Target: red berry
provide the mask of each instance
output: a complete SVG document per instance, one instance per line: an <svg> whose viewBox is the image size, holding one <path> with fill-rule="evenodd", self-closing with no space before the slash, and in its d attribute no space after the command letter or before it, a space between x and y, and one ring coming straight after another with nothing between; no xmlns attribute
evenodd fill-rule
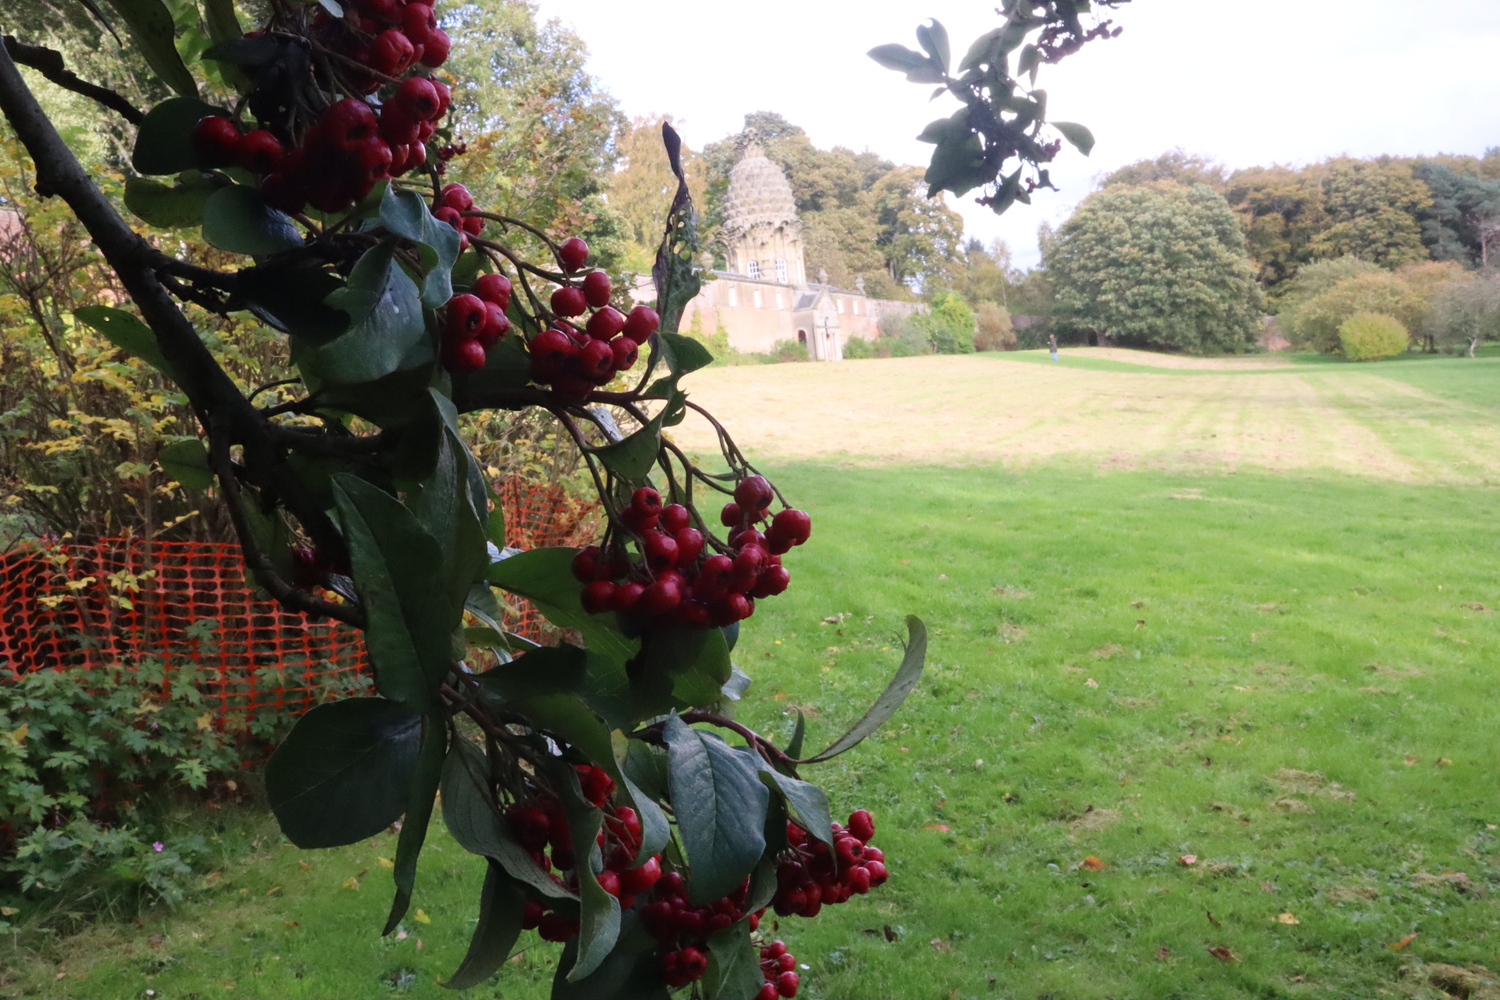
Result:
<svg viewBox="0 0 1500 1000"><path fill-rule="evenodd" d="M608 274L600 269L586 274L582 281L582 287L589 305L596 308L600 308L608 305L612 290L612 285Z"/></svg>
<svg viewBox="0 0 1500 1000"><path fill-rule="evenodd" d="M638 894L649 889L657 883L662 874L658 855L653 855L640 866L620 873L621 890L631 894Z"/></svg>
<svg viewBox="0 0 1500 1000"><path fill-rule="evenodd" d="M557 328L548 328L535 336L530 343L530 349L532 361L532 377L538 381L547 382L562 374L564 367L569 360L577 355L578 347L567 334Z"/></svg>
<svg viewBox="0 0 1500 1000"><path fill-rule="evenodd" d="M493 303L485 302L486 320L477 337L480 343L488 349L501 339L510 330L510 323L503 310Z"/></svg>
<svg viewBox="0 0 1500 1000"><path fill-rule="evenodd" d="M661 523L665 530L674 534L691 525L691 514L684 505L673 503L661 509Z"/></svg>
<svg viewBox="0 0 1500 1000"><path fill-rule="evenodd" d="M590 614L600 614L612 608L615 591L615 585L608 581L594 581L584 587L581 596L582 605L585 611Z"/></svg>
<svg viewBox="0 0 1500 1000"><path fill-rule="evenodd" d="M659 515L652 513L647 513L637 508L628 506L620 512L620 519L630 530L639 534L657 525Z"/></svg>
<svg viewBox="0 0 1500 1000"><path fill-rule="evenodd" d="M464 340L460 341L452 341L444 345L442 351L442 359L445 367L450 371L471 371L483 368L486 360L485 348L476 340Z"/></svg>
<svg viewBox="0 0 1500 1000"><path fill-rule="evenodd" d="M629 614L635 610L646 587L642 583L630 582L617 585L615 600L617 610Z"/></svg>
<svg viewBox="0 0 1500 1000"><path fill-rule="evenodd" d="M590 340L582 349L579 356L583 377L595 384L602 385L610 381L614 373L614 354L611 345L597 340Z"/></svg>
<svg viewBox="0 0 1500 1000"><path fill-rule="evenodd" d="M283 171L270 174L262 180L260 190L265 201L272 207L289 214L294 214L301 211L307 200L304 186L301 179Z"/></svg>
<svg viewBox="0 0 1500 1000"><path fill-rule="evenodd" d="M734 497L743 512L748 512L752 520L760 518L761 514L770 504L773 498L773 493L769 483L762 475L752 475L740 481L735 488Z"/></svg>
<svg viewBox="0 0 1500 1000"><path fill-rule="evenodd" d="M558 257L564 271L571 273L580 269L588 258L589 248L586 242L577 237L572 237L561 244L558 248Z"/></svg>
<svg viewBox="0 0 1500 1000"><path fill-rule="evenodd" d="M478 236L482 234L485 226L486 220L479 216L471 215L464 217L462 221L463 231L470 236Z"/></svg>
<svg viewBox="0 0 1500 1000"><path fill-rule="evenodd" d="M412 43L425 46L438 26L432 6L420 3L410 3L406 7L401 16L403 31Z"/></svg>
<svg viewBox="0 0 1500 1000"><path fill-rule="evenodd" d="M867 843L873 836L875 828L872 815L866 810L860 809L850 814L848 824L849 833L863 843Z"/></svg>
<svg viewBox="0 0 1500 1000"><path fill-rule="evenodd" d="M462 218L456 210L446 206L441 206L432 213L435 218L440 221L446 223L455 230L460 230L462 225Z"/></svg>
<svg viewBox="0 0 1500 1000"><path fill-rule="evenodd" d="M674 533L678 555L677 565L686 566L692 564L702 552L705 542L704 536L696 529L689 527L680 530Z"/></svg>
<svg viewBox="0 0 1500 1000"><path fill-rule="evenodd" d="M496 273L481 275L475 282L471 290L473 294L486 301L496 304L503 310L508 308L512 290L512 283L505 275Z"/></svg>
<svg viewBox="0 0 1500 1000"><path fill-rule="evenodd" d="M863 866L869 874L870 883L871 887L876 887L884 883L888 878L888 872L886 867L882 861L866 861Z"/></svg>
<svg viewBox="0 0 1500 1000"><path fill-rule="evenodd" d="M437 113L434 117L434 120L441 119L447 112L451 104L451 89L444 83L435 79L432 81L439 100L439 109Z"/></svg>
<svg viewBox="0 0 1500 1000"><path fill-rule="evenodd" d="M661 614L674 609L681 601L682 597L681 588L672 580L659 580L646 588L641 597L639 604L640 609L647 614Z"/></svg>
<svg viewBox="0 0 1500 1000"><path fill-rule="evenodd" d="M673 537L656 532L648 532L644 537L642 545L643 553L647 566L655 573L674 568L678 563L678 545Z"/></svg>
<svg viewBox="0 0 1500 1000"><path fill-rule="evenodd" d="M788 540L793 545L801 545L810 538L811 524L810 516L804 511L793 509L786 509L777 513L767 534L768 538Z"/></svg>
<svg viewBox="0 0 1500 1000"><path fill-rule="evenodd" d="M613 338L623 329L625 322L625 317L612 307L605 306L591 316L586 326L586 331L588 335L596 339L607 341Z"/></svg>
<svg viewBox="0 0 1500 1000"><path fill-rule="evenodd" d="M639 357L639 346L627 338L619 338L609 343L612 354L612 369L617 372L626 371L634 367Z"/></svg>
<svg viewBox="0 0 1500 1000"><path fill-rule="evenodd" d="M639 344L645 343L659 326L659 317L655 310L643 305L638 305L632 309L627 316L623 330L624 335Z"/></svg>
<svg viewBox="0 0 1500 1000"><path fill-rule="evenodd" d="M213 167L227 166L235 161L240 135L234 123L228 118L221 116L206 116L196 123L191 134L191 141L195 150L206 164Z"/></svg>
<svg viewBox="0 0 1500 1000"><path fill-rule="evenodd" d="M800 980L798 974L794 971L783 971L777 976L776 983L779 996L787 1000L796 997Z"/></svg>
<svg viewBox="0 0 1500 1000"><path fill-rule="evenodd" d="M597 875L597 880L599 884L609 895L619 897L621 892L621 880L619 875L612 871L606 870Z"/></svg>
<svg viewBox="0 0 1500 1000"><path fill-rule="evenodd" d="M872 861L884 862L885 858L883 851L876 847L872 846L867 843L865 849L865 863L867 864Z"/></svg>
<svg viewBox="0 0 1500 1000"><path fill-rule="evenodd" d="M363 181L375 182L389 174L393 159L391 147L377 135L370 135L357 145L350 151Z"/></svg>
<svg viewBox="0 0 1500 1000"><path fill-rule="evenodd" d="M605 771L592 765L576 766L584 798L597 807L605 806L615 791L615 783Z"/></svg>
<svg viewBox="0 0 1500 1000"><path fill-rule="evenodd" d="M748 590L766 567L766 552L761 546L754 544L747 544L740 549L733 560L734 584L736 590Z"/></svg>
<svg viewBox="0 0 1500 1000"><path fill-rule="evenodd" d="M772 982L765 982L761 989L756 995L755 1000L778 1000L780 995L776 984Z"/></svg>
<svg viewBox="0 0 1500 1000"><path fill-rule="evenodd" d="M400 29L390 28L378 34L371 44L369 58L371 68L386 76L396 76L409 67L415 59L415 49L411 40Z"/></svg>
<svg viewBox="0 0 1500 1000"><path fill-rule="evenodd" d="M382 114L377 127L379 136L392 145L409 145L420 142L420 122L415 118L403 113L404 109L397 107L390 107Z"/></svg>
<svg viewBox="0 0 1500 1000"><path fill-rule="evenodd" d="M658 491L651 487L647 486L636 489L631 496L630 505L645 514L660 515L663 509L662 500Z"/></svg>
<svg viewBox="0 0 1500 1000"><path fill-rule="evenodd" d="M433 69L442 65L447 59L450 51L451 43L449 36L440 27L433 30L424 44L424 49L420 60L423 65Z"/></svg>
<svg viewBox="0 0 1500 1000"><path fill-rule="evenodd" d="M853 866L848 870L846 877L851 890L857 894L867 894L871 887L871 879L869 871L863 866Z"/></svg>
<svg viewBox="0 0 1500 1000"><path fill-rule="evenodd" d="M464 185L456 183L450 183L442 189L440 199L441 203L455 210L460 213L467 212L473 209L474 203L472 196Z"/></svg>
<svg viewBox="0 0 1500 1000"><path fill-rule="evenodd" d="M553 292L550 299L551 310L558 316L569 317L582 315L587 309L586 299L581 289L570 286L564 286Z"/></svg>
<svg viewBox="0 0 1500 1000"><path fill-rule="evenodd" d="M420 76L411 76L402 81L389 103L387 113L399 112L402 117L419 122L427 122L436 116L440 107L440 101L436 89L428 78Z"/></svg>
<svg viewBox="0 0 1500 1000"><path fill-rule="evenodd" d="M736 527L740 525L742 518L741 509L737 503L731 502L725 505L721 510L720 523L726 527Z"/></svg>
<svg viewBox="0 0 1500 1000"><path fill-rule="evenodd" d="M770 953L772 957L777 957L787 954L788 949L786 945L783 941L778 939L773 941L768 947Z"/></svg>
<svg viewBox="0 0 1500 1000"><path fill-rule="evenodd" d="M476 296L465 292L452 297L447 303L444 330L445 335L448 339L457 341L477 339L488 319L486 304Z"/></svg>
<svg viewBox="0 0 1500 1000"><path fill-rule="evenodd" d="M734 562L729 556L718 554L706 558L694 586L695 596L705 600L717 598L726 592L733 581L734 571Z"/></svg>
<svg viewBox="0 0 1500 1000"><path fill-rule="evenodd" d="M571 561L571 571L573 575L579 582L586 583L592 582L599 578L599 557L600 551L597 545L590 545L579 549Z"/></svg>
<svg viewBox="0 0 1500 1000"><path fill-rule="evenodd" d="M533 852L545 849L550 833L550 820L546 812L535 807L513 805L507 811L507 819L517 840L527 851Z"/></svg>
<svg viewBox="0 0 1500 1000"><path fill-rule="evenodd" d="M745 595L738 593L728 593L714 599L709 606L710 621L721 628L750 617L753 612L753 607Z"/></svg>
<svg viewBox="0 0 1500 1000"><path fill-rule="evenodd" d="M758 599L781 594L788 588L790 581L790 574L783 566L770 566L760 575L750 596Z"/></svg>
<svg viewBox="0 0 1500 1000"><path fill-rule="evenodd" d="M700 978L706 972L708 961L707 956L697 948L691 947L685 947L678 954L678 964L686 976L688 981L694 981Z"/></svg>
<svg viewBox="0 0 1500 1000"><path fill-rule="evenodd" d="M567 920L555 912L547 912L541 918L537 927L539 935L543 940L559 943L566 942L578 934L580 925L578 921Z"/></svg>
<svg viewBox="0 0 1500 1000"><path fill-rule="evenodd" d="M262 128L240 136L235 146L234 157L236 164L249 172L259 174L269 174L277 169L283 156L283 149L279 140L270 132Z"/></svg>

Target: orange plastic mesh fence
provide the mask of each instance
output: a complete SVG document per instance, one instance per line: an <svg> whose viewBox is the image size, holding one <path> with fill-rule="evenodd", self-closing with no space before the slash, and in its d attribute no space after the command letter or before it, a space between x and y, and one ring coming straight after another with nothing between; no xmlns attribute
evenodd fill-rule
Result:
<svg viewBox="0 0 1500 1000"><path fill-rule="evenodd" d="M212 701L219 726L236 730L261 712L300 712L333 693L357 690L368 662L358 631L335 621L316 622L287 611L248 584L238 546L232 544L106 539L91 543L39 543L0 556L0 682L32 670L69 666L98 666L157 658L173 669L195 667L200 690ZM596 509L550 486L510 480L497 489L506 517L506 543L521 548L579 544L591 533ZM549 627L529 603L515 599L507 609L506 627L529 638L544 639Z"/></svg>

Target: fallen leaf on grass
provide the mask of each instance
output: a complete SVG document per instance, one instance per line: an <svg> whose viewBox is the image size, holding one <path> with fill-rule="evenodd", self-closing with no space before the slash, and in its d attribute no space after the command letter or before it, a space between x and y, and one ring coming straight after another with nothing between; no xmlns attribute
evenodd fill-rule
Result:
<svg viewBox="0 0 1500 1000"><path fill-rule="evenodd" d="M299 922L294 920L290 921L283 921L284 925L289 928L295 928L299 926Z"/></svg>
<svg viewBox="0 0 1500 1000"><path fill-rule="evenodd" d="M945 824L939 823L931 823L933 824L928 824L923 827L924 830L934 830L940 832L950 832L950 827Z"/></svg>
<svg viewBox="0 0 1500 1000"><path fill-rule="evenodd" d="M1404 755L1404 764L1407 766L1414 766L1418 761L1413 755Z"/></svg>
<svg viewBox="0 0 1500 1000"><path fill-rule="evenodd" d="M1099 686L1098 682L1092 678L1088 678L1085 682L1085 686L1092 688L1098 688Z"/></svg>
<svg viewBox="0 0 1500 1000"><path fill-rule="evenodd" d="M229 978L225 978L220 980L221 987L227 990L232 990L236 988L236 981Z"/></svg>
<svg viewBox="0 0 1500 1000"><path fill-rule="evenodd" d="M1475 602L1461 604L1460 606L1472 611L1483 612L1489 610L1486 606L1481 603Z"/></svg>
<svg viewBox="0 0 1500 1000"><path fill-rule="evenodd" d="M280 886L274 886L265 893L266 896L270 896L281 891L282 887Z"/></svg>
<svg viewBox="0 0 1500 1000"><path fill-rule="evenodd" d="M1096 856L1089 855L1080 863L1079 867L1091 871L1099 871L1106 870L1109 865Z"/></svg>
<svg viewBox="0 0 1500 1000"><path fill-rule="evenodd" d="M1205 911L1207 919L1214 928L1218 929L1222 929L1222 923L1216 918L1215 918L1211 911Z"/></svg>
<svg viewBox="0 0 1500 1000"><path fill-rule="evenodd" d="M885 924L882 929L885 939L889 942L894 942L898 940L899 936L897 932L892 929L891 925Z"/></svg>
<svg viewBox="0 0 1500 1000"><path fill-rule="evenodd" d="M416 938L416 950L423 950L424 944L422 938Z"/></svg>
<svg viewBox="0 0 1500 1000"><path fill-rule="evenodd" d="M342 883L342 887L357 890L361 887L358 878L351 876Z"/></svg>
<svg viewBox="0 0 1500 1000"><path fill-rule="evenodd" d="M1436 766L1440 767L1450 765L1453 763L1451 759L1445 758L1440 758L1436 762Z"/></svg>
<svg viewBox="0 0 1500 1000"><path fill-rule="evenodd" d="M1305 981L1305 975L1299 974L1299 975L1291 977L1289 981L1299 983Z"/></svg>
<svg viewBox="0 0 1500 1000"><path fill-rule="evenodd" d="M311 871L312 867L309 863L305 861L299 860L298 863L300 868L304 871Z"/></svg>
<svg viewBox="0 0 1500 1000"><path fill-rule="evenodd" d="M1196 855L1190 854L1186 854L1178 857L1179 863L1186 867L1190 867L1196 863L1198 859Z"/></svg>
<svg viewBox="0 0 1500 1000"><path fill-rule="evenodd" d="M1238 961L1238 957L1228 948L1224 946L1213 946L1206 949L1210 955L1224 962L1233 962Z"/></svg>
<svg viewBox="0 0 1500 1000"><path fill-rule="evenodd" d="M1399 941L1386 944L1386 947L1393 950L1402 950L1414 940L1418 935L1418 933L1411 933L1402 937Z"/></svg>
<svg viewBox="0 0 1500 1000"><path fill-rule="evenodd" d="M1301 921L1289 912L1282 912L1275 918L1277 922L1288 925L1299 925Z"/></svg>
<svg viewBox="0 0 1500 1000"><path fill-rule="evenodd" d="M165 935L159 932L151 935L148 939L148 945L153 949L159 949L165 941Z"/></svg>
<svg viewBox="0 0 1500 1000"><path fill-rule="evenodd" d="M431 924L432 922L431 918L426 914L424 910L419 908L415 911L414 918L418 923L427 924Z"/></svg>
<svg viewBox="0 0 1500 1000"><path fill-rule="evenodd" d="M404 941L409 936L407 931L399 927L395 935L395 940L400 941Z"/></svg>
<svg viewBox="0 0 1500 1000"><path fill-rule="evenodd" d="M384 857L378 857L377 861L380 867L387 869L393 869L395 866L393 861Z"/></svg>
<svg viewBox="0 0 1500 1000"><path fill-rule="evenodd" d="M1263 881L1259 884L1262 890L1267 893L1274 893L1278 891L1278 888L1272 883L1268 881Z"/></svg>
<svg viewBox="0 0 1500 1000"><path fill-rule="evenodd" d="M1171 950L1168 946L1162 945L1156 950L1155 957L1157 961L1165 961L1171 956Z"/></svg>
<svg viewBox="0 0 1500 1000"><path fill-rule="evenodd" d="M949 952L953 949L950 944L940 938L935 938L930 940L930 946L935 950L941 952Z"/></svg>

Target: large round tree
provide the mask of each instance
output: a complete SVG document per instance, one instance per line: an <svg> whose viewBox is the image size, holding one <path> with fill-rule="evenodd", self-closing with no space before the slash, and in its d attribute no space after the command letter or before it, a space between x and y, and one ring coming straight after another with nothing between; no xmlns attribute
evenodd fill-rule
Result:
<svg viewBox="0 0 1500 1000"><path fill-rule="evenodd" d="M1088 197L1059 231L1045 262L1055 282L1059 325L1066 332L1103 334L1119 344L1198 353L1242 352L1256 342L1260 329L1261 297L1238 222L1223 196L1203 184L1190 188L1170 181L1135 187L1112 187Z"/></svg>

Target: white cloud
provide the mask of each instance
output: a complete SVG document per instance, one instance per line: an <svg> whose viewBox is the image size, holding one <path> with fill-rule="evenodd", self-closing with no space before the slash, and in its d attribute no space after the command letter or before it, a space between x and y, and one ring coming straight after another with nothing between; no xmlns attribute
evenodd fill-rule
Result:
<svg viewBox="0 0 1500 1000"><path fill-rule="evenodd" d="M1061 222L1099 174L1177 146L1238 167L1275 162L1301 164L1344 153L1357 156L1446 152L1477 154L1500 143L1500 101L1495 100L1495 53L1500 52L1500 1L1448 0L1442 4L1371 0L1359 5L1283 0L1210 4L1200 0L1137 0L1107 15L1126 30L1119 38L1092 44L1058 66L1044 67L1037 83L1049 92L1049 115L1088 124L1099 141L1088 160L1065 147L1052 174L1062 193L1045 192L1001 217L970 203L957 204L973 237L1007 239L1022 264L1035 261L1035 230L1041 221ZM582 0L541 0L540 13L571 25L590 47L590 68L630 114L670 113L695 149L739 130L748 111L774 111L806 129L815 145L871 149L897 162L925 164L930 148L912 138L927 121L957 106L945 99L927 104L928 91L869 61L864 52L892 40L914 46L913 28L925 17L936 17L948 27L956 51L997 23L988 5L950 0L845 2L773 0L732 4L660 0L644 5Z"/></svg>

